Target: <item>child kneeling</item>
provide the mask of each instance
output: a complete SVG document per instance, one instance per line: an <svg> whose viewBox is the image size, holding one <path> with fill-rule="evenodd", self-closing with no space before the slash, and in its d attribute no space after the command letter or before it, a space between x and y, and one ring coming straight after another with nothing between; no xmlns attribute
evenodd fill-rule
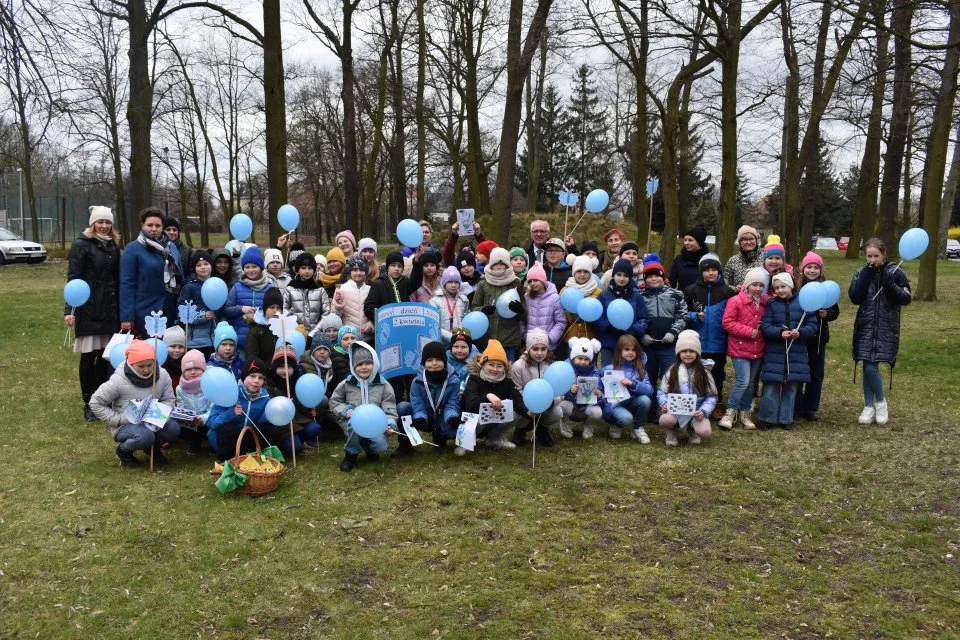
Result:
<svg viewBox="0 0 960 640"><path fill-rule="evenodd" d="M652 404L653 388L643 365L646 359L640 348L639 341L632 335L624 334L617 341L613 351L612 362L604 367L603 372L620 371L622 376L618 383L627 391L627 398L617 403L609 402L605 405L604 418L610 425L609 434L612 439L620 439L622 429L631 429L629 437L643 444L650 444L650 439L643 426Z"/></svg>
<svg viewBox="0 0 960 640"><path fill-rule="evenodd" d="M244 364L238 386L238 403L232 407L215 406L211 411L207 424L207 438L216 453L216 461L221 462L232 459L236 454L238 437L246 426L252 426L268 446L279 443L286 433L286 429L272 426L264 417L264 412L270 397L267 391L263 388L266 379L267 365L259 358L247 359ZM253 436L247 433L241 442L240 454L254 451L256 447Z"/></svg>
<svg viewBox="0 0 960 640"><path fill-rule="evenodd" d="M455 439L460 422L460 380L456 373L448 372L446 351L441 343L434 341L425 345L422 354L422 367L420 373L412 381L410 392L410 402L400 402L397 409L399 416L412 416L413 425L417 430L431 433L433 441L441 452L446 449L447 440ZM413 453L413 447L398 448L398 453ZM399 443L402 444L406 438L401 432Z"/></svg>
<svg viewBox="0 0 960 640"><path fill-rule="evenodd" d="M692 394L697 396L696 409L687 425L689 444L699 444L702 438L710 438L712 433L709 417L717 402L717 392L714 381L701 357L702 350L699 336L695 330L684 330L679 334L675 348L677 357L661 380L657 395L661 411L659 423L667 432L665 443L669 446L678 446L679 418L675 415L668 413L668 394Z"/></svg>

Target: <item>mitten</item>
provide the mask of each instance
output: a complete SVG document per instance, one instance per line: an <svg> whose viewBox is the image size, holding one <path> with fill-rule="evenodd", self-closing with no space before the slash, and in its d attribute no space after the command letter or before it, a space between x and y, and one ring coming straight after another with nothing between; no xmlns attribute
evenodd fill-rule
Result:
<svg viewBox="0 0 960 640"><path fill-rule="evenodd" d="M672 344L675 340L676 336L672 333L669 333L665 334L662 340L665 344Z"/></svg>
<svg viewBox="0 0 960 640"><path fill-rule="evenodd" d="M519 316L521 317L525 316L525 310L522 303L518 300L514 300L509 303L508 308Z"/></svg>
<svg viewBox="0 0 960 640"><path fill-rule="evenodd" d="M487 305L489 306L482 307L480 311L488 316L493 316L496 312L496 305Z"/></svg>
<svg viewBox="0 0 960 640"><path fill-rule="evenodd" d="M427 420L424 418L415 418L413 421L413 426L419 431L425 431L427 427Z"/></svg>

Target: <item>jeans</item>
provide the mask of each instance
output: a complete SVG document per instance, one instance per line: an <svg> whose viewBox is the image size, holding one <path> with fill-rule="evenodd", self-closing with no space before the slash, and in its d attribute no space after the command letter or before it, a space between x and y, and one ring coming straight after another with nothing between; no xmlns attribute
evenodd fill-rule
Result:
<svg viewBox="0 0 960 640"><path fill-rule="evenodd" d="M863 361L863 385L865 406L871 407L876 403L885 401L883 382L879 369L879 362Z"/></svg>
<svg viewBox="0 0 960 640"><path fill-rule="evenodd" d="M764 422L772 424L789 425L793 423L794 402L799 383L795 382L778 383L774 382L764 382L763 392L759 414L759 419Z"/></svg>
<svg viewBox="0 0 960 640"><path fill-rule="evenodd" d="M818 351L818 344L807 345L809 367L812 380L803 384L802 388L798 389L794 407L796 414L819 412L825 369L825 361L826 353L824 344Z"/></svg>
<svg viewBox="0 0 960 640"><path fill-rule="evenodd" d="M746 411L750 409L753 398L753 383L762 363L761 359L752 360L734 357L732 361L735 375L735 383L728 397L727 408Z"/></svg>
<svg viewBox="0 0 960 640"><path fill-rule="evenodd" d="M709 359L714 361L714 365L710 372L717 390L718 399L718 403L722 402L723 396L723 386L726 379L726 374L725 369L727 357L726 353L703 353L701 357L705 360Z"/></svg>
<svg viewBox="0 0 960 640"><path fill-rule="evenodd" d="M369 454L378 454L387 451L389 447L389 443L385 434L379 434L373 438L366 438L356 435L351 427L347 426L345 429L347 440L344 446L345 453L356 455L363 451Z"/></svg>
<svg viewBox="0 0 960 640"><path fill-rule="evenodd" d="M119 428L114 438L116 442L120 443L120 449L130 453L139 450L146 450L155 445L176 440L180 432L180 426L175 420L170 420L159 430L155 432L144 424L127 424Z"/></svg>
<svg viewBox="0 0 960 640"><path fill-rule="evenodd" d="M656 389L658 386L661 376L665 375L667 371L676 358L675 348L672 344L667 346L651 346L644 348L644 352L647 356L647 361L645 367L652 385Z"/></svg>
<svg viewBox="0 0 960 640"><path fill-rule="evenodd" d="M653 402L649 396L641 395L632 397L616 406L611 412L609 421L618 428L622 429L626 428L637 429L642 428L646 421L647 415Z"/></svg>

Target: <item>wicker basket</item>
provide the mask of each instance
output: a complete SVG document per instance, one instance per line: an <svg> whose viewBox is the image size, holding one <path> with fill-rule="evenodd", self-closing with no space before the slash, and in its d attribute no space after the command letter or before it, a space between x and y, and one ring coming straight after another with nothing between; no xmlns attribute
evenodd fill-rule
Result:
<svg viewBox="0 0 960 640"><path fill-rule="evenodd" d="M235 456L230 461L239 471L239 464L246 458L248 454L241 455L240 448L245 432L249 431L254 439L256 450L255 458L262 463L264 459L271 460L280 467L276 472L266 472L257 470L249 471L241 471L250 478L246 484L231 493L236 494L244 494L255 497L267 494L278 487L283 475L287 472L287 467L273 457L263 455L259 439L255 431L250 426L246 426L238 435ZM216 480L222 475L222 471L214 470L210 472Z"/></svg>

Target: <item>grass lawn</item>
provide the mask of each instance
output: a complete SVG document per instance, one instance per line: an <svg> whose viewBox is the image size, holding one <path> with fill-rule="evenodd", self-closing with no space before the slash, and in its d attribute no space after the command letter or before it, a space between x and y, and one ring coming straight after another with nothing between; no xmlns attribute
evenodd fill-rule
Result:
<svg viewBox="0 0 960 640"><path fill-rule="evenodd" d="M288 474L279 490L263 499L220 497L207 473L213 458L187 458L184 445L175 445L167 472L121 470L107 428L82 421L76 355L64 346L61 316L65 263L0 268L0 447L0 638L314 638L960 638L960 477L957 408L960 263L941 263L940 303L906 307L889 426L857 426L862 390L854 383L850 347L854 310L844 297L832 334L822 419L787 432L723 432L702 446L667 449L657 428L650 447L598 437L538 451L536 470L530 468L530 450L483 451L462 460L421 449L413 459L364 465L349 475L337 471L341 446L329 442ZM855 264L828 256L826 271L846 289ZM915 282L916 262L905 267Z"/></svg>

